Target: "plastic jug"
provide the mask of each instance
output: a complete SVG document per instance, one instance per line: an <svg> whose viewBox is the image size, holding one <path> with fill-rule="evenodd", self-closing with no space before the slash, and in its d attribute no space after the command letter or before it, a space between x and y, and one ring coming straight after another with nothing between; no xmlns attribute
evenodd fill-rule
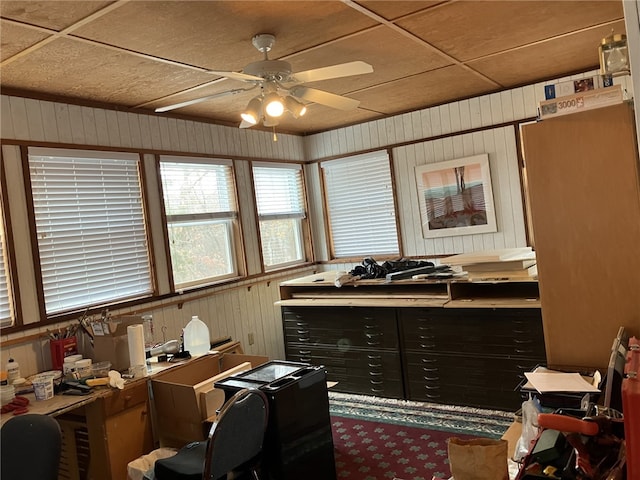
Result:
<svg viewBox="0 0 640 480"><path fill-rule="evenodd" d="M184 329L184 350L189 351L192 357L205 354L209 351L211 347L209 334L209 330L206 324L194 315Z"/></svg>

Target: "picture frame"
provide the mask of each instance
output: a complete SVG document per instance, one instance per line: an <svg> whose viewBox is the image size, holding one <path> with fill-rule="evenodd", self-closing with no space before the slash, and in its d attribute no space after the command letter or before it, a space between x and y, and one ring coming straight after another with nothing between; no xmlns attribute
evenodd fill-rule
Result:
<svg viewBox="0 0 640 480"><path fill-rule="evenodd" d="M493 198L488 153L446 161L417 166L415 169L423 238L435 238L462 235L496 232L497 228Z"/></svg>

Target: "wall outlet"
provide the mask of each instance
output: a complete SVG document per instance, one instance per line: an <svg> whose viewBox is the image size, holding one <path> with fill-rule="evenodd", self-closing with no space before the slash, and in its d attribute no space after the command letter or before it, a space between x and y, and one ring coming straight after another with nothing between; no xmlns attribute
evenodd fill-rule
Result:
<svg viewBox="0 0 640 480"><path fill-rule="evenodd" d="M248 336L248 343L249 345L253 345L255 343L254 334L255 333L249 333Z"/></svg>

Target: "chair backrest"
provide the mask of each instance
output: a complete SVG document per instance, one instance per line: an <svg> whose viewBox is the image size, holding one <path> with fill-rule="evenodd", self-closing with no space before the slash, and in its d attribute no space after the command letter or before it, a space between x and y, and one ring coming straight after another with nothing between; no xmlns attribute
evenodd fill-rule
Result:
<svg viewBox="0 0 640 480"><path fill-rule="evenodd" d="M37 414L23 414L9 419L0 430L0 478L15 480L57 480L61 453L62 437L60 426L54 418L47 415Z"/></svg>
<svg viewBox="0 0 640 480"><path fill-rule="evenodd" d="M268 400L262 391L255 389L244 389L238 392L225 403L209 433L203 478L207 480L215 480L224 476L229 472L259 457L261 452L265 433L268 422Z"/></svg>

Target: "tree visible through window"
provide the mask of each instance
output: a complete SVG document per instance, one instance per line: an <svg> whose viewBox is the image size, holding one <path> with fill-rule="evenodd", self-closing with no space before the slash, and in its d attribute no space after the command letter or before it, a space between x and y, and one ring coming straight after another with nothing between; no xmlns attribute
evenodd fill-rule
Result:
<svg viewBox="0 0 640 480"><path fill-rule="evenodd" d="M303 262L305 258L303 227L303 221L306 217L301 166L296 164L254 163L253 168L253 175L260 230L260 235L264 265L267 270Z"/></svg>
<svg viewBox="0 0 640 480"><path fill-rule="evenodd" d="M231 161L225 160L195 159L162 156L160 165L174 284L178 288L203 284L237 275L238 271L235 255L234 240L237 218L236 198Z"/></svg>

